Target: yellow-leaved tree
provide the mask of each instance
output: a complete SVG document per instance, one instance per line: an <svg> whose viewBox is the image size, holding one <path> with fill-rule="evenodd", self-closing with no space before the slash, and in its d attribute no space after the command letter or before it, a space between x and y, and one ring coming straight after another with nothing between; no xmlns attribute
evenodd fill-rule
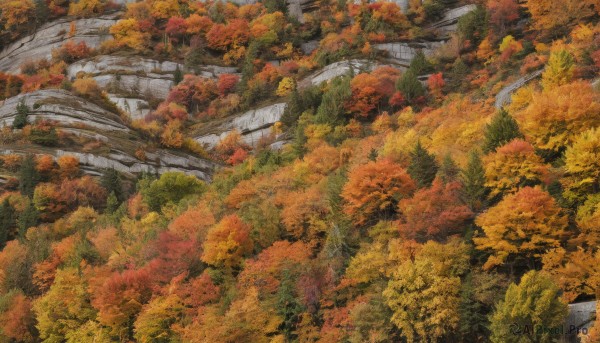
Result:
<svg viewBox="0 0 600 343"><path fill-rule="evenodd" d="M534 94L528 107L515 113L514 116L523 132L530 142L537 148L555 152L559 152L572 143L577 135L591 127L600 126L600 95L594 90L589 82L583 81L578 81L556 87L541 93Z"/></svg>
<svg viewBox="0 0 600 343"><path fill-rule="evenodd" d="M524 187L515 194L507 196L495 206L476 218L475 223L483 229L484 236L473 238L477 249L488 251L491 255L483 267L487 269L507 263L511 269L517 262L532 266L534 261L543 255L547 250L560 247L568 224L568 220L552 196L538 187Z"/></svg>
<svg viewBox="0 0 600 343"><path fill-rule="evenodd" d="M567 84L572 80L574 71L574 58L571 53L563 49L552 52L545 70L542 76L542 85L545 91L547 91L559 86Z"/></svg>
<svg viewBox="0 0 600 343"><path fill-rule="evenodd" d="M567 199L576 202L584 202L587 195L600 192L600 128L595 128L584 132L578 136L572 146L568 147L565 153L565 166L566 176L561 180L565 190L564 195Z"/></svg>
<svg viewBox="0 0 600 343"><path fill-rule="evenodd" d="M457 328L460 316L458 311L460 300L461 275L465 273L468 267L468 257L466 244L452 239L448 244L442 244L431 241L425 244L413 259L409 259L399 265L393 272L392 277L383 293L388 305L393 312L391 319L392 323L401 329L401 335L409 342L433 342L442 340L447 335Z"/></svg>
<svg viewBox="0 0 600 343"><path fill-rule="evenodd" d="M534 147L526 141L520 139L516 139L499 148L496 152L484 157L486 181L485 186L491 188L490 197L494 197L501 194L508 193L515 193L520 187L529 186L533 186L541 183L546 178L548 171L541 158L535 154Z"/></svg>

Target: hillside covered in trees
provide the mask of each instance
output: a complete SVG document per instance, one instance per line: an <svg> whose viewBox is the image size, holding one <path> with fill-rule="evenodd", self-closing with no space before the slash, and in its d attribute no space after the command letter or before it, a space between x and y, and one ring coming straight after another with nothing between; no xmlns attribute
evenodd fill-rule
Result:
<svg viewBox="0 0 600 343"><path fill-rule="evenodd" d="M0 0L0 342L234 342L498 342L600 342L600 320L591 315L569 328L569 304L595 302L600 295L600 0L414 0L382 1L318 0L199 1L193 0Z"/></svg>

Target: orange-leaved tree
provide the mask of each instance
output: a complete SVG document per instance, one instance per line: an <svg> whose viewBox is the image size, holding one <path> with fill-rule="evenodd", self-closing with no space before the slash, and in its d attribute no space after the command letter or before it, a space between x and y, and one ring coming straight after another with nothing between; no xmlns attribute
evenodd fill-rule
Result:
<svg viewBox="0 0 600 343"><path fill-rule="evenodd" d="M388 218L395 214L398 203L401 199L411 196L416 188L415 182L410 177L404 168L388 159L384 159L379 161L373 161L355 168L349 173L348 181L342 191L342 196L345 201L344 210L356 220L357 224L365 224L369 221L377 222L379 218Z"/></svg>
<svg viewBox="0 0 600 343"><path fill-rule="evenodd" d="M415 193L414 197L400 201L399 206L399 210L401 214L400 230L401 236L407 239L412 239L422 242L432 239L437 240L445 240L449 235L460 233L464 228L466 221L473 217L473 213L460 199L461 184L457 182L452 182L445 184L439 179L436 179L430 188L424 188Z"/></svg>
<svg viewBox="0 0 600 343"><path fill-rule="evenodd" d="M549 249L558 248L565 237L568 220L552 196L538 187L524 187L515 194L507 196L495 206L491 208L476 219L475 223L483 229L484 236L473 238L477 249L492 252L484 266L487 269L507 263L512 267L517 263L524 262L530 266Z"/></svg>

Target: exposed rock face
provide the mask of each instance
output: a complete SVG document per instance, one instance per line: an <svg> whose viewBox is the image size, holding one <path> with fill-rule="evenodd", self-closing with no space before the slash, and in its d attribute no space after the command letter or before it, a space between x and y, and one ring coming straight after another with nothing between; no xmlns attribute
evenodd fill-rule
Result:
<svg viewBox="0 0 600 343"><path fill-rule="evenodd" d="M146 115L149 111L148 100L152 99L163 100L167 97L170 90L174 85L174 75L177 70L184 72L186 68L181 64L169 61L160 61L132 56L116 56L105 55L76 62L68 67L67 72L68 77L73 79L79 75L85 75L93 77L100 87L108 91L110 99L123 111L130 114L133 119L140 118ZM223 73L237 73L237 68L206 65L198 69L198 75L209 78L216 78Z"/></svg>
<svg viewBox="0 0 600 343"><path fill-rule="evenodd" d="M85 42L89 48L97 48L103 42L113 37L107 32L110 27L117 22L117 14L93 18L73 20L72 18L63 18L44 25L38 29L36 33L22 38L11 44L0 53L0 71L11 73L18 73L22 64L28 61L34 61L46 58L50 58L52 50L61 47L67 40L72 40L76 43ZM74 34L70 35L71 27L71 23L73 23L75 30Z"/></svg>
<svg viewBox="0 0 600 343"><path fill-rule="evenodd" d="M300 82L300 86L317 85L321 84L323 82L331 80L336 77L348 74L352 69L356 74L363 70L373 70L373 62L366 60L353 59L355 60L346 60L333 63L328 65L312 74Z"/></svg>
<svg viewBox="0 0 600 343"><path fill-rule="evenodd" d="M70 65L67 70L67 75L71 78L76 77L78 73L82 72L93 76L101 74L130 74L145 73L168 74L173 74L177 68L184 69L183 65L174 62L166 61L164 62L133 56L128 57L122 56L101 55L90 59L81 60Z"/></svg>
<svg viewBox="0 0 600 343"><path fill-rule="evenodd" d="M251 110L236 116L232 120L230 116L222 122L213 127L206 130L195 139L199 142L210 148L214 147L233 130L239 131L242 135L243 140L248 144L254 146L260 138L269 135L271 126L280 120L286 106L285 102L276 104L257 109Z"/></svg>
<svg viewBox="0 0 600 343"><path fill-rule="evenodd" d="M62 125L67 126L83 126L92 127L104 131L120 131L125 132L129 131L119 116L113 113L109 112L85 99L78 97L67 91L63 90L48 89L20 95L5 100L4 105L0 106L0 125L11 125L17 113L16 108L19 103L23 100L30 110L29 121L33 121L37 119L46 119L58 122Z"/></svg>
<svg viewBox="0 0 600 343"><path fill-rule="evenodd" d="M431 56L435 50L444 44L443 40L438 42L434 41L432 42L409 42L411 43L402 42L375 44L373 46L376 50L386 51L391 58L393 58L396 63L407 67L420 49L426 56Z"/></svg>
<svg viewBox="0 0 600 343"><path fill-rule="evenodd" d="M565 342L581 342L577 337L579 333L588 332L594 324L594 319L597 315L598 308L600 308L597 301L590 301L586 302L568 304L569 310L568 315L565 320L564 327L567 328Z"/></svg>
<svg viewBox="0 0 600 343"><path fill-rule="evenodd" d="M109 100L117 106L122 111L129 114L131 119L142 119L149 113L151 109L150 104L145 99L122 97L115 94L108 94Z"/></svg>
<svg viewBox="0 0 600 343"><path fill-rule="evenodd" d="M512 93L513 93L517 90L525 85L532 80L538 77L542 74L544 70L542 69L529 74L522 77L516 81L500 90L496 96L495 107L499 109L506 105L510 104L511 100Z"/></svg>
<svg viewBox="0 0 600 343"><path fill-rule="evenodd" d="M446 35L457 30L457 24L459 19L463 16L473 11L478 7L474 4L469 4L446 11L444 15L443 19L433 24L430 28L436 29L438 33Z"/></svg>
<svg viewBox="0 0 600 343"><path fill-rule="evenodd" d="M56 158L66 155L70 155L78 158L82 169L87 173L94 175L101 175L105 169L113 169L130 176L143 172L161 174L166 172L175 171L181 172L195 176L207 182L211 180L211 176L218 165L212 162L184 154L180 154L167 150L159 150L154 153L146 153L147 161L141 161L121 151L114 150L106 156L102 156L89 153L83 153L75 151L68 151L57 149L36 151L36 153L48 154ZM5 149L0 151L0 154L26 154L32 152L21 149Z"/></svg>

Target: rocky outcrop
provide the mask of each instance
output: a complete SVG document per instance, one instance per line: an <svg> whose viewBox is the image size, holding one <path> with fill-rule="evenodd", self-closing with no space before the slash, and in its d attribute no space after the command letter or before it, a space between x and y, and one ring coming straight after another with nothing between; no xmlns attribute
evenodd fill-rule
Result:
<svg viewBox="0 0 600 343"><path fill-rule="evenodd" d="M63 18L41 26L34 34L26 36L7 46L4 50L0 52L0 71L11 73L18 73L22 64L28 61L36 61L42 59L47 59L51 57L52 50L58 48L63 45L66 41L71 40L77 43L84 42L91 48L98 48L102 42L112 38L108 31L109 27L117 22L117 14L113 14L93 18L73 20L73 18ZM70 32L73 27L74 32Z"/></svg>
<svg viewBox="0 0 600 343"><path fill-rule="evenodd" d="M233 130L240 132L245 143L254 146L263 137L269 135L271 126L280 120L285 109L286 103L276 104L248 111L233 117L224 118L221 122L202 128L198 134L196 140L207 147L212 149L216 145Z"/></svg>
<svg viewBox="0 0 600 343"><path fill-rule="evenodd" d="M574 303L568 305L569 312L564 324L565 342L580 342L579 336L580 334L587 335L594 324L594 319L597 315L598 304L597 301L588 301L586 302ZM586 341L582 339L581 342Z"/></svg>
<svg viewBox="0 0 600 343"><path fill-rule="evenodd" d="M151 111L151 107L148 101L139 98L131 97L125 97L114 94L109 93L108 96L109 100L117 106L121 110L125 113L128 113L131 119L142 119Z"/></svg>
<svg viewBox="0 0 600 343"><path fill-rule="evenodd" d="M163 100L167 97L170 90L174 85L174 77L177 70L185 73L185 67L181 64L169 61L160 61L133 56L120 56L104 55L76 62L68 67L67 74L71 80L79 76L88 76L94 78L100 87L104 89L109 93L109 97L120 109L129 114L134 119L140 118L146 115L150 109L148 100ZM206 65L198 68L196 74L209 78L216 78L223 73L237 73L237 68Z"/></svg>
<svg viewBox="0 0 600 343"><path fill-rule="evenodd" d="M432 41L428 42L397 42L377 44L372 45L374 48L381 51L385 51L394 62L404 67L408 67L418 51L422 51L427 56L431 56L437 48L441 47L444 43L443 41Z"/></svg>
<svg viewBox="0 0 600 343"><path fill-rule="evenodd" d="M445 12L443 18L439 21L431 25L430 28L436 30L438 34L447 35L457 30L458 20L463 16L473 11L478 7L474 4L469 4L463 6L451 9Z"/></svg>
<svg viewBox="0 0 600 343"><path fill-rule="evenodd" d="M514 92L525 85L532 80L537 78L543 73L543 69L539 70L524 76L520 78L516 81L507 86L500 90L496 96L495 101L495 107L499 109L511 103L511 97Z"/></svg>
<svg viewBox="0 0 600 343"><path fill-rule="evenodd" d="M30 114L27 119L31 122L37 119L45 119L57 122L62 126L89 127L105 131L116 131L127 132L129 130L118 115L110 112L96 105L65 90L48 89L20 95L5 100L4 105L0 106L0 126L5 125L11 125L17 113L16 107L22 100L30 108Z"/></svg>
<svg viewBox="0 0 600 343"><path fill-rule="evenodd" d="M167 150L161 150L151 153L146 153L146 160L142 161L122 151L113 150L107 155L103 156L95 154L57 149L46 149L32 152L36 154L47 154L57 158L61 156L70 155L78 158L82 169L89 174L96 175L100 175L107 169L114 169L122 173L131 177L137 174L144 172L156 174L161 174L166 172L175 171L193 175L207 182L211 180L211 176L215 170L219 167L216 163L185 154L182 154ZM32 153L25 149L16 148L0 150L0 154L19 154L23 155Z"/></svg>
<svg viewBox="0 0 600 343"><path fill-rule="evenodd" d="M336 77L348 74L351 70L357 73L364 71L372 70L375 63L367 60L352 59L354 60L346 60L333 63L328 65L308 76L300 82L299 86L302 87L313 85L318 85L324 82L331 80Z"/></svg>
<svg viewBox="0 0 600 343"><path fill-rule="evenodd" d="M143 58L135 56L120 56L102 55L89 59L81 60L70 65L67 70L67 74L70 78L74 78L80 73L93 76L104 74L137 74L141 73L146 74L150 73L161 74L173 74L178 68L182 70L184 69L183 65L169 61L162 62L155 60Z"/></svg>

